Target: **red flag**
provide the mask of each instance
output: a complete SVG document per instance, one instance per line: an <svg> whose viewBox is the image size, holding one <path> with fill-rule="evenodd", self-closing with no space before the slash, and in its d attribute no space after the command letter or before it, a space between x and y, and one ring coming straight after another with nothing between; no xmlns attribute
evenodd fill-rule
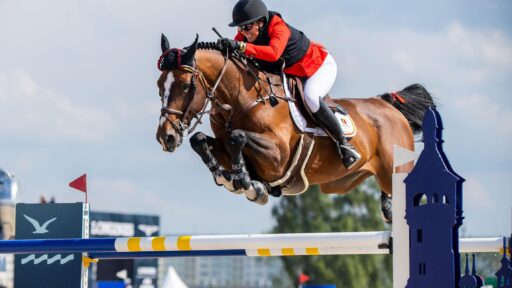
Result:
<svg viewBox="0 0 512 288"><path fill-rule="evenodd" d="M87 193L86 176L86 174L84 174L81 176L69 183L69 186L76 189L81 191Z"/></svg>
<svg viewBox="0 0 512 288"><path fill-rule="evenodd" d="M306 282L310 280L310 277L303 273L302 272L299 276L299 284L305 283Z"/></svg>

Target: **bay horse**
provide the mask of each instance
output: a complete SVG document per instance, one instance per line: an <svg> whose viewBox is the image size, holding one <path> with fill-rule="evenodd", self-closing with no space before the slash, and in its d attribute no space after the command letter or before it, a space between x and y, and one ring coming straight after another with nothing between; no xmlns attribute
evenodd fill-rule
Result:
<svg viewBox="0 0 512 288"><path fill-rule="evenodd" d="M343 164L331 139L300 131L290 117L290 107L287 102L293 100L285 95L284 85L274 84L281 83L281 77L261 71L243 57L229 52L213 42L198 42L198 35L192 44L184 49L170 48L167 38L162 34L161 45L162 54L157 65L162 72L157 82L162 104L160 120L156 136L164 151L173 152L182 142L187 133L192 131L201 121L201 117L208 113L214 138L197 131L190 139L191 146L210 170L217 185L224 185L229 191L239 194L245 194L246 198L260 204L268 203L268 193L274 196L303 193L308 185L319 184L323 193L345 194L373 174L382 191L381 206L384 218L387 222L391 221L391 203L393 163L393 148L395 144L414 150L414 134L421 133L421 123L425 110L434 103L426 88L418 84L411 85L401 91L364 99L335 99L335 103L344 107L357 127L357 134L349 141L361 155L361 160L348 171ZM310 139L307 151L299 153L308 157L297 156L304 145L305 139ZM278 105L270 105L271 100L276 101ZM210 102L211 111L205 111Z"/></svg>

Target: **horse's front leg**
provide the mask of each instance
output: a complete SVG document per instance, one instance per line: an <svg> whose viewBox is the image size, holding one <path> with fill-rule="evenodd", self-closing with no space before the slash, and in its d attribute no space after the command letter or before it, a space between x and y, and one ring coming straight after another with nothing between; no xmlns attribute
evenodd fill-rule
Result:
<svg viewBox="0 0 512 288"><path fill-rule="evenodd" d="M242 151L247 142L247 134L242 130L235 130L231 133L227 147L227 149L231 156L232 162L233 183L234 189L243 191L247 199L262 205L266 204L268 201L268 192L264 184L258 181L251 180L250 176L247 170L243 156Z"/></svg>
<svg viewBox="0 0 512 288"><path fill-rule="evenodd" d="M190 138L190 143L194 151L199 155L206 166L208 167L214 178L215 183L219 186L223 185L227 189L232 192L237 193L242 193L234 188L232 183L233 179L232 175L220 164L213 154L209 147L220 146L213 143L218 140L208 136L201 132L198 132Z"/></svg>

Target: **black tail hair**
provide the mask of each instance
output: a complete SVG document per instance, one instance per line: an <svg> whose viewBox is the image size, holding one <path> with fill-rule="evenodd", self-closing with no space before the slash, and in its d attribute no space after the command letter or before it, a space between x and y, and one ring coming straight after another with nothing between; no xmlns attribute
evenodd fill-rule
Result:
<svg viewBox="0 0 512 288"><path fill-rule="evenodd" d="M383 100L391 104L401 112L407 119L415 136L422 132L422 123L425 111L428 107L435 106L435 101L427 90L420 84L412 84L400 91L391 93L386 93L379 96Z"/></svg>

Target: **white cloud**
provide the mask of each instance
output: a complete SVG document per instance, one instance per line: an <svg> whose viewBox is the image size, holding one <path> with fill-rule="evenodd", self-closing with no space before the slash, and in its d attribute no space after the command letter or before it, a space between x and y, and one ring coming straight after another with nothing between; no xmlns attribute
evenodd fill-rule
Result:
<svg viewBox="0 0 512 288"><path fill-rule="evenodd" d="M34 145L41 141L48 142L66 142L83 141L91 143L99 143L114 130L115 124L111 116L99 108L72 102L69 98L57 94L49 89L38 84L25 69L20 68L9 71L0 71L0 113L4 119L10 120L0 122L0 128L5 134L15 138L27 138L32 140Z"/></svg>
<svg viewBox="0 0 512 288"><path fill-rule="evenodd" d="M492 133L494 137L499 136L512 140L512 111L510 111L510 107L501 104L493 99L492 95L470 94L472 95L461 95L455 99L451 104L459 111L463 113L465 111L472 111L466 124L471 126L480 133Z"/></svg>
<svg viewBox="0 0 512 288"><path fill-rule="evenodd" d="M493 195L488 190L486 186L477 179L474 174L473 177L468 177L467 181L464 184L464 190L463 195L465 203L472 207L473 209L477 209L480 211L485 211L489 209L493 209L495 199L493 199Z"/></svg>
<svg viewBox="0 0 512 288"><path fill-rule="evenodd" d="M506 37L501 31L494 29L470 29L457 22L453 22L441 30L436 31L420 32L406 28L392 28L378 29L355 26L351 20L341 18L322 18L309 22L305 30L314 32L311 37L315 40L325 43L327 47L335 56L341 71L339 78L347 81L347 88L353 86L357 88L376 88L360 84L361 81L373 83L385 82L387 86L391 80L396 85L414 79L447 85L483 85L495 77L512 74L512 39Z"/></svg>
<svg viewBox="0 0 512 288"><path fill-rule="evenodd" d="M479 61L484 65L511 71L512 67L512 44L510 39L506 39L502 32L497 30L469 30L459 23L455 22L448 26L443 37L449 45L450 48L456 48L456 52L464 59L469 60L472 62Z"/></svg>
<svg viewBox="0 0 512 288"><path fill-rule="evenodd" d="M143 187L142 183L131 180L118 178L104 179L91 180L89 189L90 193L89 199L95 203L94 208L96 210L121 212L126 211L132 211L138 213L143 213L164 215L176 219L186 219L191 218L202 219L208 216L208 210L203 208L191 206L181 202L187 198L176 194L182 192L178 189L166 189L168 193L163 201L162 196L157 191L153 191L147 187ZM97 199L101 199L101 201L94 201Z"/></svg>
<svg viewBox="0 0 512 288"><path fill-rule="evenodd" d="M405 72L414 72L417 68L416 62L412 56L411 58L411 55L405 51L398 51L392 57L403 70Z"/></svg>

